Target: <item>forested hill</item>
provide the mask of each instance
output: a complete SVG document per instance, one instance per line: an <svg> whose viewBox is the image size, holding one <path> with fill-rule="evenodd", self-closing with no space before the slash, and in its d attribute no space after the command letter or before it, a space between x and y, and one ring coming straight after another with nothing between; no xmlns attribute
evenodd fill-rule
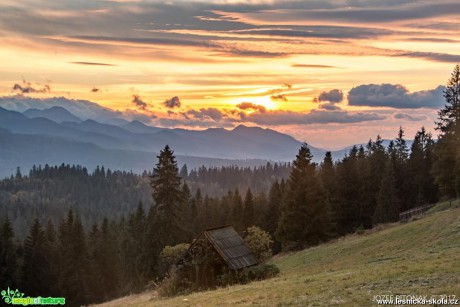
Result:
<svg viewBox="0 0 460 307"><path fill-rule="evenodd" d="M149 173L145 172L141 175L123 171L113 171L100 166L89 172L85 167L65 165L57 166L34 166L27 175L23 175L19 168L16 175L0 181L0 208L1 216L8 216L18 237L23 238L26 234L35 217L39 217L44 224L49 219L55 223L62 219L70 208L76 211L81 217L85 230L95 223L99 224L104 218L117 219L132 212L141 201L147 209L152 203ZM188 170L185 164L181 170L181 176L187 183L193 194L200 188L203 197L220 197L237 188L243 194L250 187L255 194L267 193L273 181L282 179L288 176L290 164L268 164L260 167L239 167L235 166L207 168L203 166L197 169Z"/></svg>

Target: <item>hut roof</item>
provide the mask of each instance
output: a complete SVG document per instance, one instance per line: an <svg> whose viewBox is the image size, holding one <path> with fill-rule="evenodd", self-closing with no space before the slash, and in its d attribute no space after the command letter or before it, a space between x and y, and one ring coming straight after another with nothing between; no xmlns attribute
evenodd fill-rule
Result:
<svg viewBox="0 0 460 307"><path fill-rule="evenodd" d="M248 247L240 235L230 226L225 226L206 230L203 234L209 240L216 250L232 270L237 270L254 265L258 263L257 259Z"/></svg>

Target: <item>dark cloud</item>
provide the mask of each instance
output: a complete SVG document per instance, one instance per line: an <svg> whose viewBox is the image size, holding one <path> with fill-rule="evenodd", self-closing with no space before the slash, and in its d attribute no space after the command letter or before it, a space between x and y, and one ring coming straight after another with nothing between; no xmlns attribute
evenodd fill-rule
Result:
<svg viewBox="0 0 460 307"><path fill-rule="evenodd" d="M348 99L349 105L356 106L388 107L405 109L428 108L432 108L439 109L444 105L445 101L443 95L443 91L446 87L440 86L432 90L421 91L410 93L403 85L385 84L369 84L367 85L362 85L352 88L348 94Z"/></svg>
<svg viewBox="0 0 460 307"><path fill-rule="evenodd" d="M148 104L144 101L143 101L139 95L135 94L136 95L132 95L132 103L141 109L144 110L147 108Z"/></svg>
<svg viewBox="0 0 460 307"><path fill-rule="evenodd" d="M181 106L181 102L178 96L175 96L171 98L164 101L163 104L166 107L172 109L176 107L179 108Z"/></svg>
<svg viewBox="0 0 460 307"><path fill-rule="evenodd" d="M286 102L288 101L286 96L284 95L286 94L277 94L270 96L270 99L273 101L282 101Z"/></svg>
<svg viewBox="0 0 460 307"><path fill-rule="evenodd" d="M91 90L92 93L95 93L100 92L100 89L95 87L94 86Z"/></svg>
<svg viewBox="0 0 460 307"><path fill-rule="evenodd" d="M168 116L172 116L177 114L173 111L169 110L167 112Z"/></svg>
<svg viewBox="0 0 460 307"><path fill-rule="evenodd" d="M237 48L223 48L221 49L223 54L228 54L247 57L253 57L272 58L285 57L290 55L290 53L284 52L273 52L257 50L252 50Z"/></svg>
<svg viewBox="0 0 460 307"><path fill-rule="evenodd" d="M34 84L31 82L23 79L21 83L15 83L12 89L12 91L20 94L39 93L50 93L51 91L51 87L48 83L42 86L39 83L35 82Z"/></svg>
<svg viewBox="0 0 460 307"><path fill-rule="evenodd" d="M325 91L321 92L317 99L318 102L322 102L326 101L332 103L337 103L342 102L344 97L342 91L338 89L333 89L329 91Z"/></svg>
<svg viewBox="0 0 460 307"><path fill-rule="evenodd" d="M96 66L117 66L117 65L106 63L90 62L70 62L68 63L81 65Z"/></svg>
<svg viewBox="0 0 460 307"><path fill-rule="evenodd" d="M262 125L298 125L321 124L329 124L334 123L339 124L354 123L370 121L382 120L387 117L371 112L350 112L339 110L334 111L314 110L309 113L301 113L289 111L275 110L273 111L268 111L265 113L254 112L245 116L243 120Z"/></svg>
<svg viewBox="0 0 460 307"><path fill-rule="evenodd" d="M241 35L261 35L296 38L353 38L357 39L362 38L368 38L394 34L394 31L381 29L345 26L327 26L316 25L312 26L293 26L282 28L278 27L258 29L248 29L237 31L232 31L232 33L238 33Z"/></svg>
<svg viewBox="0 0 460 307"><path fill-rule="evenodd" d="M337 105L333 103L323 103L318 106L319 109L332 111L341 110L341 108Z"/></svg>
<svg viewBox="0 0 460 307"><path fill-rule="evenodd" d="M290 66L295 67L312 68L338 68L340 67L326 65L322 65L308 64L293 64Z"/></svg>
<svg viewBox="0 0 460 307"><path fill-rule="evenodd" d="M262 113L264 113L267 111L265 107L261 105L259 105L249 102L243 102L235 106L241 110L257 110Z"/></svg>
<svg viewBox="0 0 460 307"><path fill-rule="evenodd" d="M295 10L291 10L288 14L280 14L266 17L273 22L282 21L290 21L296 24L294 20L325 21L348 22L367 23L374 24L398 21L420 20L445 16L449 16L460 11L458 4L454 1L442 1L432 2L401 1L392 5L377 5L375 1L366 1L367 4L357 3L360 1L344 2L338 2L335 8L327 9L309 9L310 1L304 2L303 6ZM262 18L267 16L260 16Z"/></svg>
<svg viewBox="0 0 460 307"><path fill-rule="evenodd" d="M202 108L198 110L191 109L186 112L180 113L185 117L183 118L189 119L212 120L216 122L226 117L226 114L220 110L216 108Z"/></svg>
<svg viewBox="0 0 460 307"><path fill-rule="evenodd" d="M119 37L97 36L72 36L68 38L80 40L98 42L119 43L141 44L148 45L166 45L181 46L185 46L192 47L190 46L201 47L219 47L221 46L214 43L202 40L200 41L195 40L179 39L164 38L154 37L147 38L141 37Z"/></svg>
<svg viewBox="0 0 460 307"><path fill-rule="evenodd" d="M449 54L445 53L427 52L423 52L403 51L399 51L395 53L395 55L405 57L419 58L433 61L438 62L452 63L456 63L460 62L460 55Z"/></svg>
<svg viewBox="0 0 460 307"><path fill-rule="evenodd" d="M397 113L393 115L393 118L398 119L400 119L412 121L422 121L427 119L428 118L424 115L416 116L418 115L411 115L403 113Z"/></svg>

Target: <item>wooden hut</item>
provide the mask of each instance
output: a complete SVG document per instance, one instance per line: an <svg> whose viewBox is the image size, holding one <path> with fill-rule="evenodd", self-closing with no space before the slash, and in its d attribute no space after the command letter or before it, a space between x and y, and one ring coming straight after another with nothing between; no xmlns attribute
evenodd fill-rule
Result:
<svg viewBox="0 0 460 307"><path fill-rule="evenodd" d="M207 287L212 287L216 285L218 277L227 274L236 274L242 269L259 264L257 259L246 244L241 236L230 226L224 226L205 230L191 245L184 256L179 262L178 265L181 269L183 277L196 286L200 288Z"/></svg>

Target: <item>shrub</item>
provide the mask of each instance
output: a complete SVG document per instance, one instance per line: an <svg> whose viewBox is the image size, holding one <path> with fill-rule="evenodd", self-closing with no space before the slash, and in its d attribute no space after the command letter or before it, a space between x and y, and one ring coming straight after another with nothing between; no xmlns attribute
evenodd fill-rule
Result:
<svg viewBox="0 0 460 307"><path fill-rule="evenodd" d="M162 251L159 256L159 271L162 276L164 274L183 257L185 253L188 249L190 245L188 244L182 243L174 246L166 246Z"/></svg>
<svg viewBox="0 0 460 307"><path fill-rule="evenodd" d="M272 256L271 244L273 243L269 233L256 226L252 226L246 230L246 236L244 240L248 246L257 258L259 262L263 262Z"/></svg>

